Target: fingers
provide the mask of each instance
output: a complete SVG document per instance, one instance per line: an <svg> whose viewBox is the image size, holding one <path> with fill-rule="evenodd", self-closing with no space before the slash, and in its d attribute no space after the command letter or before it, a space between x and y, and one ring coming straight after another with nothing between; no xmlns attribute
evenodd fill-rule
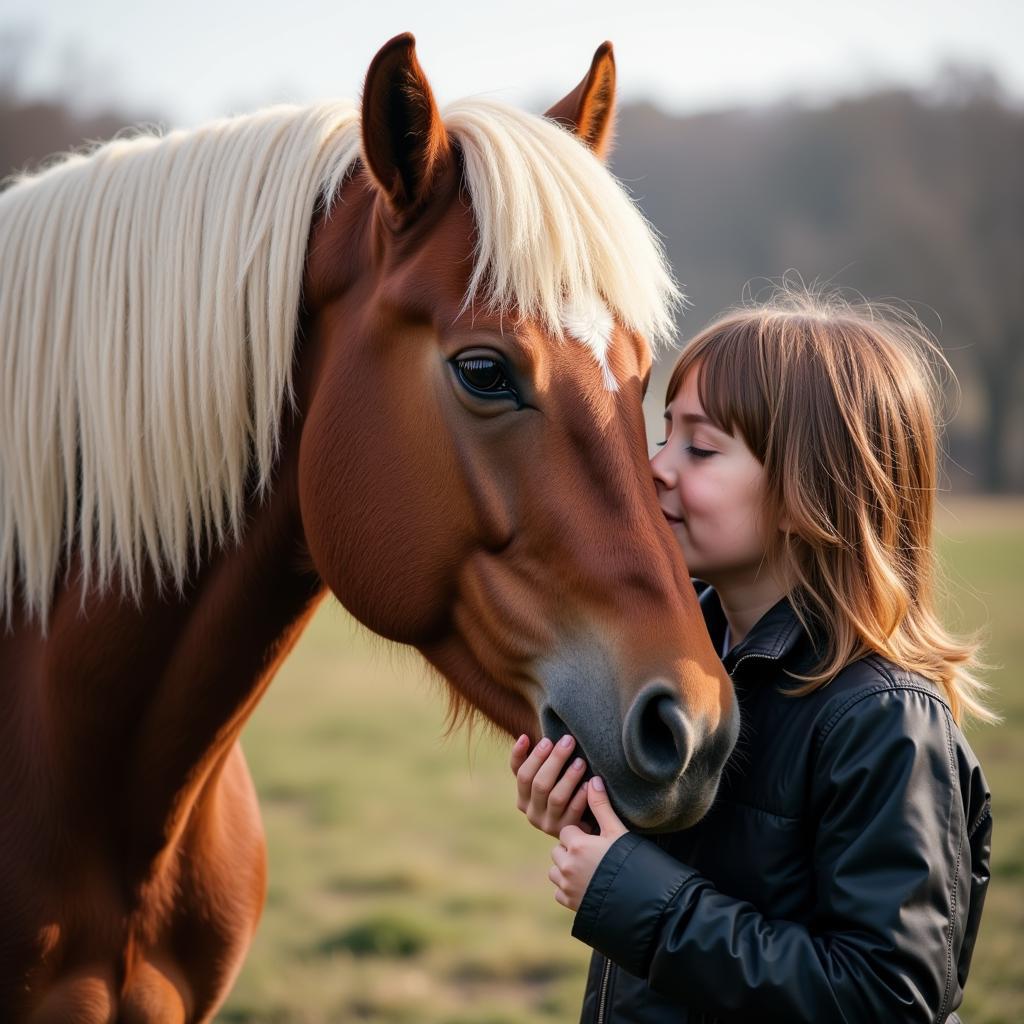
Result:
<svg viewBox="0 0 1024 1024"><path fill-rule="evenodd" d="M587 801L600 829L602 835L612 837L617 836L625 832L627 828L615 812L610 802L603 780L596 775L590 781L586 789Z"/></svg>
<svg viewBox="0 0 1024 1024"><path fill-rule="evenodd" d="M588 786L580 785L566 807L564 818L564 824L575 824L589 834L593 831L588 824L582 821L582 816L588 808ZM581 778L583 773L581 769L578 774Z"/></svg>
<svg viewBox="0 0 1024 1024"><path fill-rule="evenodd" d="M575 741L567 732L548 752L543 764L539 767L530 787L532 798L537 801L543 801L547 803L552 791L575 745Z"/></svg>
<svg viewBox="0 0 1024 1024"><path fill-rule="evenodd" d="M562 818L567 817L571 806L574 802L579 805L579 815L587 805L586 789L580 786L586 765L582 758L576 757L550 790L547 799L547 805L549 812ZM578 800L582 794L582 803Z"/></svg>
<svg viewBox="0 0 1024 1024"><path fill-rule="evenodd" d="M554 747L548 749L532 780L531 787L531 802L539 812L550 802L550 797L575 746L575 740L571 735L565 734ZM563 810L568 800L567 796L561 806Z"/></svg>
<svg viewBox="0 0 1024 1024"><path fill-rule="evenodd" d="M533 782L538 770L543 764L552 747L551 741L544 736L525 759L516 773L517 783L518 805L520 810L526 811L531 801Z"/></svg>
<svg viewBox="0 0 1024 1024"><path fill-rule="evenodd" d="M548 873L549 880L555 885L555 891L554 898L559 904L568 908L572 909L571 901L566 892L568 885L567 880L559 869L553 866Z"/></svg>
<svg viewBox="0 0 1024 1024"><path fill-rule="evenodd" d="M513 774L517 774L525 761L530 750L529 743L529 738L525 733L518 738L513 746L510 761L510 766Z"/></svg>
<svg viewBox="0 0 1024 1024"><path fill-rule="evenodd" d="M575 747L575 740L567 734L556 746L547 738L543 738L529 754L525 754L525 745L518 742L514 748L510 763L514 768L517 763L517 806L534 826L551 835L557 835L559 829L568 824L578 824L587 806L586 790L579 788L587 766L582 758L575 758L568 768L565 767Z"/></svg>

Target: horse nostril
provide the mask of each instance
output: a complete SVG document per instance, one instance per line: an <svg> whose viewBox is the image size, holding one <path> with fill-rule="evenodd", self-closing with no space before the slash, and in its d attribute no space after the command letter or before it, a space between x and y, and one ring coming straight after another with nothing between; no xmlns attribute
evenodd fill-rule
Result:
<svg viewBox="0 0 1024 1024"><path fill-rule="evenodd" d="M634 773L653 783L669 783L683 773L687 767L693 748L691 727L675 691L665 683L657 683L647 687L635 698L626 715L623 728L623 748L627 762Z"/></svg>

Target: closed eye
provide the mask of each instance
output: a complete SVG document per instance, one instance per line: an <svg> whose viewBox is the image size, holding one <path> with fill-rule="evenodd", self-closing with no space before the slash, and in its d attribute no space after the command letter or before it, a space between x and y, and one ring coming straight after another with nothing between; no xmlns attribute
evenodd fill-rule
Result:
<svg viewBox="0 0 1024 1024"><path fill-rule="evenodd" d="M686 446L683 450L689 453L692 457L700 459L706 459L717 453L713 450L702 449L692 445ZM666 440L656 443L657 447L662 447L669 442L667 438Z"/></svg>

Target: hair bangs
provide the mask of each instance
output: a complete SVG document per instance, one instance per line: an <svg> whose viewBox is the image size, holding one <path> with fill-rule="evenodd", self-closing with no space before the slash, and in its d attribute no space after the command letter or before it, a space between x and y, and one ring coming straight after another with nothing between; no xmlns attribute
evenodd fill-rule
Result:
<svg viewBox="0 0 1024 1024"><path fill-rule="evenodd" d="M696 372L697 392L705 413L718 428L731 435L738 433L759 460L764 462L772 406L764 384L771 378L771 368L765 365L765 350L757 342L760 323L747 317L719 322L696 336L686 347L673 368L667 388L666 405L675 399L689 373Z"/></svg>

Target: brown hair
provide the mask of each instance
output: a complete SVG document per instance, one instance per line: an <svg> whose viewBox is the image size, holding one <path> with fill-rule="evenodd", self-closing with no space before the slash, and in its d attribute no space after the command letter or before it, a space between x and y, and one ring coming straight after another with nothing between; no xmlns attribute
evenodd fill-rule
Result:
<svg viewBox="0 0 1024 1024"><path fill-rule="evenodd" d="M789 521L789 530L774 530L766 558L790 584L789 599L802 622L824 641L821 660L792 693L800 696L828 683L844 666L874 651L942 686L958 723L966 714L990 721L996 717L984 704L985 685L978 677L977 638L957 639L944 628L934 609L935 561L931 534L936 487L940 373L953 373L933 340L917 319L908 312L783 284L768 303L729 311L697 335L680 354L668 384L667 403L673 400L688 373L696 369L699 398L708 416L727 433L739 433L766 470L765 522Z"/></svg>

